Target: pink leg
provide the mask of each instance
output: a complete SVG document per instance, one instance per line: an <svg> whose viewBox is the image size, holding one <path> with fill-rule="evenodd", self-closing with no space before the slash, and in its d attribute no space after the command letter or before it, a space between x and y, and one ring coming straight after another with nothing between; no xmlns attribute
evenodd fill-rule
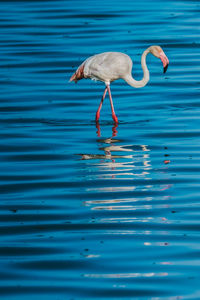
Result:
<svg viewBox="0 0 200 300"><path fill-rule="evenodd" d="M97 120L96 124L97 132L96 132L98 137L102 136L101 135L101 132L99 122Z"/></svg>
<svg viewBox="0 0 200 300"><path fill-rule="evenodd" d="M115 113L112 99L110 87L111 86L107 85L107 91L108 89L109 96L111 107L112 113L112 117L115 123L118 123L118 119Z"/></svg>
<svg viewBox="0 0 200 300"><path fill-rule="evenodd" d="M102 106L104 100L107 92L107 87L106 87L103 95L101 100L100 104L96 113L96 122L98 122L100 117L100 113Z"/></svg>

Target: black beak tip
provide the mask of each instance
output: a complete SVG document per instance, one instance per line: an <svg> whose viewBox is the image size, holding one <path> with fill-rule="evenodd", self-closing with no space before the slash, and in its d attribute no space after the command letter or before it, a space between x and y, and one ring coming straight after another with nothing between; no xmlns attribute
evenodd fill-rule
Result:
<svg viewBox="0 0 200 300"><path fill-rule="evenodd" d="M168 63L164 68L163 73L166 73L168 67Z"/></svg>

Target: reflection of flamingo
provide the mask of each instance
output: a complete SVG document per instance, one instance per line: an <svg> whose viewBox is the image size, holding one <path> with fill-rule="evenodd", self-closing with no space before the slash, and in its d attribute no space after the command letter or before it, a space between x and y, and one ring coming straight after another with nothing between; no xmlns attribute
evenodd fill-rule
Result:
<svg viewBox="0 0 200 300"><path fill-rule="evenodd" d="M164 73L166 72L169 62L167 57L160 46L151 46L144 51L141 58L141 63L143 71L143 79L137 82L132 76L132 62L131 58L127 55L123 53L117 52L107 52L95 55L90 57L82 63L73 75L71 76L70 81L77 81L84 78L89 78L93 80L97 80L101 81L105 83L106 87L101 100L100 104L96 113L96 121L98 121L100 117L100 111L105 97L108 90L111 107L113 119L115 123L118 123L118 120L114 110L110 87L110 83L118 79L123 79L130 85L136 88L140 88L145 86L149 80L149 72L146 63L146 57L148 53L152 54L156 57L160 58L163 64L164 69Z"/></svg>
<svg viewBox="0 0 200 300"><path fill-rule="evenodd" d="M127 175L127 170L128 172L136 167L133 162L137 159L137 155L133 152L138 151L143 153L142 158L143 168L143 172L138 174L132 172L131 175L145 176L145 175L149 174L148 171L151 167L149 159L149 155L146 153L150 151L146 145L141 145L137 146L131 145L117 145L122 141L116 138L117 134L117 129L118 124L114 124L112 131L112 136L108 138L103 138L98 140L99 143L104 144L103 147L98 148L105 153L97 154L79 154L82 160L95 160L99 158L100 162L96 164L100 167L107 168L117 171L118 169L126 171L122 174ZM101 133L100 124L97 122L96 126L97 130L97 134L100 138ZM115 174L112 174L112 178L115 178ZM118 152L118 154L113 154L113 152ZM137 147L134 150L133 147ZM125 156L124 153L128 153ZM141 159L139 157L139 162Z"/></svg>
<svg viewBox="0 0 200 300"><path fill-rule="evenodd" d="M117 135L117 129L118 125L116 122L112 128L112 137L116 137ZM96 122L96 124L97 132L96 132L99 138L101 135L101 131L100 127L99 122Z"/></svg>

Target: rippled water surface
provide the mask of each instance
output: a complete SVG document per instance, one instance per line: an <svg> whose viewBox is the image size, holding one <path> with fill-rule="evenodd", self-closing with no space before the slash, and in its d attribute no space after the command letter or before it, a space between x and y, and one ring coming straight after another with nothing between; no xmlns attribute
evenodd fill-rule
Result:
<svg viewBox="0 0 200 300"><path fill-rule="evenodd" d="M0 80L0 157L1 161L0 176L1 181L0 224L0 257L1 261L0 276L0 298L13 300L32 299L66 300L113 299L200 299L200 154L200 42L199 21L200 1L179 0L155 1L113 1L68 0L68 1L0 1L0 36L1 41ZM108 97L103 106L100 123L96 125L94 119L104 88L102 83L83 80L76 85L67 81L83 60L96 53L108 51L120 51L132 56L134 63L133 75L138 81L142 76L140 56L147 47L155 44L161 45L171 62L167 72L163 75L161 62L149 54L147 61L151 76L149 84L141 89L134 89L121 80L114 82L111 86L116 111L119 121L118 127L113 124Z"/></svg>

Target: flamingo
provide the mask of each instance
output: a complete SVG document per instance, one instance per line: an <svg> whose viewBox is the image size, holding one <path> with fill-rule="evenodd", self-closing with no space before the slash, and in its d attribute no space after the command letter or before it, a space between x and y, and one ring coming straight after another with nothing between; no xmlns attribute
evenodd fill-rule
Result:
<svg viewBox="0 0 200 300"><path fill-rule="evenodd" d="M96 113L96 122L98 122L100 117L100 113L107 91L108 91L112 114L113 121L117 124L118 123L118 119L115 113L111 92L110 87L110 83L118 79L122 79L126 81L129 85L136 88L140 88L145 86L148 82L150 77L149 75L149 71L146 64L146 56L150 53L156 57L161 59L164 69L164 73L166 72L168 67L169 61L166 55L160 46L154 45L147 48L143 53L141 57L141 64L143 71L143 76L142 80L136 81L132 76L132 61L130 57L126 54L119 52L106 52L94 55L85 60L78 68L75 73L71 76L70 81L76 82L84 78L89 78L96 81L97 80L105 83L105 89L99 105L98 109Z"/></svg>

